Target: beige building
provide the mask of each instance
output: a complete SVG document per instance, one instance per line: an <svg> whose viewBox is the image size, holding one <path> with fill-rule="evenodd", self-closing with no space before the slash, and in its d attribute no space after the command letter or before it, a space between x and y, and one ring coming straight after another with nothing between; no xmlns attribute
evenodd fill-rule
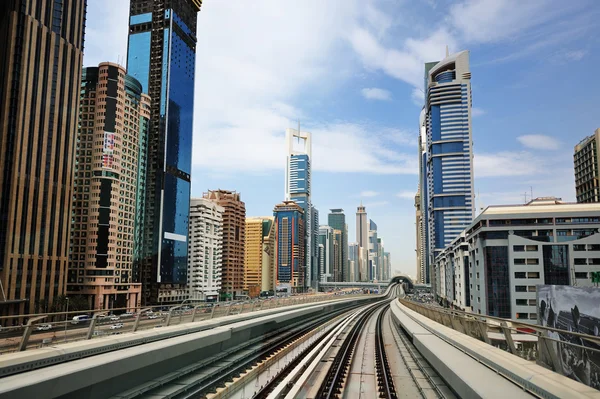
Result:
<svg viewBox="0 0 600 399"><path fill-rule="evenodd" d="M594 134L587 137L575 146L574 151L574 169L575 177L576 197L578 203L583 203L600 202L600 186L599 182L600 174L600 166L598 154L600 139L600 128L595 130Z"/></svg>
<svg viewBox="0 0 600 399"><path fill-rule="evenodd" d="M245 223L246 215L245 204L241 200L241 194L234 191L222 190L211 190L203 194L203 198L207 199L214 202L224 208L223 217L223 235L222 258L222 275L221 290L224 294L222 299L234 299L235 296L243 294L244 284L244 263L245 241Z"/></svg>
<svg viewBox="0 0 600 399"><path fill-rule="evenodd" d="M139 176L140 161L145 162L144 154L140 147L141 138L145 137L145 128L150 117L150 100L137 80L127 74L123 66L107 62L83 70L80 105L80 126L76 151L76 159L71 241L71 262L68 273L67 290L69 295L83 295L87 297L91 308L98 309L140 306L141 283L133 267L135 244L136 203L138 187L144 176Z"/></svg>
<svg viewBox="0 0 600 399"><path fill-rule="evenodd" d="M275 248L274 217L254 217L246 219L245 251L244 274L244 289L250 293L274 290L275 284L275 270L274 256Z"/></svg>

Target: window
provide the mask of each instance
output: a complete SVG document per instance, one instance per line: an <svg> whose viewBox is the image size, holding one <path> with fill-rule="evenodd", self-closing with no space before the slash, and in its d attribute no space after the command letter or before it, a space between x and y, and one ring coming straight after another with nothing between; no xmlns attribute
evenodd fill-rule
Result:
<svg viewBox="0 0 600 399"><path fill-rule="evenodd" d="M580 279L587 279L587 272L575 272L575 278Z"/></svg>
<svg viewBox="0 0 600 399"><path fill-rule="evenodd" d="M533 252L538 251L538 245L527 245L526 247L526 251L529 252Z"/></svg>
<svg viewBox="0 0 600 399"><path fill-rule="evenodd" d="M537 292L537 287L535 286L528 286L527 289L528 287L528 292Z"/></svg>
<svg viewBox="0 0 600 399"><path fill-rule="evenodd" d="M600 251L600 244L592 244L588 245L588 250L593 251Z"/></svg>
<svg viewBox="0 0 600 399"><path fill-rule="evenodd" d="M540 273L538 272L527 272L527 278L531 279L535 279L540 278Z"/></svg>
<svg viewBox="0 0 600 399"><path fill-rule="evenodd" d="M513 251L516 252L524 252L525 250L525 246L523 245L514 245L513 247Z"/></svg>
<svg viewBox="0 0 600 399"><path fill-rule="evenodd" d="M539 259L535 258L529 258L531 259L527 259L526 262L527 265L538 265L539 263Z"/></svg>
<svg viewBox="0 0 600 399"><path fill-rule="evenodd" d="M515 278L521 279L526 278L526 273L524 272L515 272L514 274Z"/></svg>
<svg viewBox="0 0 600 399"><path fill-rule="evenodd" d="M517 265L525 265L525 259L521 258L515 258L514 260L514 264Z"/></svg>
<svg viewBox="0 0 600 399"><path fill-rule="evenodd" d="M600 265L600 258L593 258L589 259L589 264L594 265Z"/></svg>
<svg viewBox="0 0 600 399"><path fill-rule="evenodd" d="M575 258L574 260L574 264L577 265L585 265L587 264L587 260L584 258Z"/></svg>
<svg viewBox="0 0 600 399"><path fill-rule="evenodd" d="M507 318L511 318L511 312L508 259L508 246L489 246L485 248L485 258L487 297L487 302L488 314L492 316Z"/></svg>
<svg viewBox="0 0 600 399"><path fill-rule="evenodd" d="M543 247L545 284L550 285L569 285L569 276L568 245L547 245Z"/></svg>
<svg viewBox="0 0 600 399"><path fill-rule="evenodd" d="M516 305L519 306L527 306L528 304L528 300L526 299L516 299Z"/></svg>
<svg viewBox="0 0 600 399"><path fill-rule="evenodd" d="M517 313L516 315L516 319L528 319L529 314L527 313Z"/></svg>
<svg viewBox="0 0 600 399"><path fill-rule="evenodd" d="M586 246L583 244L574 244L573 246L573 250L576 251L586 251Z"/></svg>

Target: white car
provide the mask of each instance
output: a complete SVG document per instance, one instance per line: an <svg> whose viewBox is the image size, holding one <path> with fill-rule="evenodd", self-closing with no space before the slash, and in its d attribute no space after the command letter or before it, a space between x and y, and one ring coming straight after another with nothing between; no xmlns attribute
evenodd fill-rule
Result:
<svg viewBox="0 0 600 399"><path fill-rule="evenodd" d="M110 326L110 328L111 330L120 329L124 327L124 324L122 323L117 323Z"/></svg>
<svg viewBox="0 0 600 399"><path fill-rule="evenodd" d="M116 321L120 320L120 317L115 315L110 317L110 321Z"/></svg>
<svg viewBox="0 0 600 399"><path fill-rule="evenodd" d="M40 324L42 325L38 325L36 328L37 331L47 331L52 329L52 325L50 324Z"/></svg>
<svg viewBox="0 0 600 399"><path fill-rule="evenodd" d="M150 314L149 316L148 314L148 319L158 319L159 317L159 315L157 314Z"/></svg>

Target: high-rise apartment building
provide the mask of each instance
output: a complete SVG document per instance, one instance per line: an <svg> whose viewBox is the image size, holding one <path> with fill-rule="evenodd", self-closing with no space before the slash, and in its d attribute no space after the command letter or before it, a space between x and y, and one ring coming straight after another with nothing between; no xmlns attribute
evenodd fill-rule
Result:
<svg viewBox="0 0 600 399"><path fill-rule="evenodd" d="M420 256L421 278L419 281L424 284L430 284L430 250L428 211L429 207L428 194L429 186L428 182L427 165L428 154L427 149L427 134L426 113L424 106L420 113L419 126L418 151L419 161L419 173L418 192L419 196L418 203L415 197L415 206L418 210L419 216L417 222L417 228L419 235L421 252ZM435 64L436 63L426 64L426 71Z"/></svg>
<svg viewBox="0 0 600 399"><path fill-rule="evenodd" d="M343 274L342 270L343 260L343 249L342 251L343 243L343 238L342 231L337 229L333 229L334 247L333 245L334 251L333 276L333 281L338 282L343 282L342 278Z"/></svg>
<svg viewBox="0 0 600 399"><path fill-rule="evenodd" d="M415 223L416 227L416 250L415 248L416 256L416 281L421 284L425 283L424 282L424 277L425 273L424 268L424 249L422 236L423 232L421 201L420 188L415 197L415 212L416 219Z"/></svg>
<svg viewBox="0 0 600 399"><path fill-rule="evenodd" d="M471 223L474 212L472 132L471 127L471 73L469 67L469 51L464 51L448 56L440 62L426 64L426 91L425 120L427 135L427 164L428 204L427 208L429 236L429 251L430 263L467 226Z"/></svg>
<svg viewBox="0 0 600 399"><path fill-rule="evenodd" d="M368 233L369 229L366 210L362 203L357 207L356 218L356 240L359 247L359 276L357 281L369 281L368 264Z"/></svg>
<svg viewBox="0 0 600 399"><path fill-rule="evenodd" d="M392 277L391 268L391 256L389 252L384 252L383 259L384 259L383 264L384 262L383 274L383 278L381 278L385 281L389 281Z"/></svg>
<svg viewBox="0 0 600 399"><path fill-rule="evenodd" d="M190 198L190 215L189 224L187 288L189 299L196 300L217 301L221 289L222 269L223 225L223 215L226 209L209 200L202 198Z"/></svg>
<svg viewBox="0 0 600 399"><path fill-rule="evenodd" d="M69 258L69 236L73 195L84 197L87 193L73 193L73 171L78 120L79 96L84 40L86 0L40 1L0 1L0 114L0 315L18 314L51 311L53 301L66 292L66 277Z"/></svg>
<svg viewBox="0 0 600 399"><path fill-rule="evenodd" d="M330 213L328 215L328 225L333 228L341 231L341 249L342 253L341 260L342 263L341 268L341 281L351 281L349 277L348 254L348 230L346 222L345 215L343 209L330 209Z"/></svg>
<svg viewBox="0 0 600 399"><path fill-rule="evenodd" d="M312 242L316 229L316 234L318 234L318 224L313 226L311 195L311 170L312 154L311 133L289 128L286 131L286 145L287 153L285 183L285 201L295 201L303 210L305 234L304 240L305 244L305 262L304 269L305 275L303 281L306 286L315 288L312 281L313 273L311 265L314 253Z"/></svg>
<svg viewBox="0 0 600 399"><path fill-rule="evenodd" d="M244 288L252 296L258 295L262 291L270 291L275 289L275 226L273 217L253 217L246 219L245 246L244 279Z"/></svg>
<svg viewBox="0 0 600 399"><path fill-rule="evenodd" d="M319 238L319 211L315 207L311 205L311 217L312 215L311 224L311 264L315 266L311 268L311 279L312 283L310 287L318 292L318 285L321 280L320 278L319 257L319 250L318 246Z"/></svg>
<svg viewBox="0 0 600 399"><path fill-rule="evenodd" d="M600 162L598 154L600 147L600 128L595 130L594 134L587 137L575 146L574 151L574 165L575 179L576 197L578 203L583 203L600 202L600 186L599 182L600 174Z"/></svg>
<svg viewBox="0 0 600 399"><path fill-rule="evenodd" d="M377 225L371 220L369 220L368 243L368 281L379 280L379 276L377 274L379 267L379 255L378 238Z"/></svg>
<svg viewBox="0 0 600 399"><path fill-rule="evenodd" d="M141 303L141 285L134 269L134 255L140 242L136 234L139 222L137 210L143 203L138 201L139 187L144 184L145 175L139 173L145 169L145 141L150 113L150 98L142 92L141 83L126 73L125 67L105 61L97 67L85 67L82 73L79 116L79 129L77 137L74 188L73 214L71 226L71 258L67 279L67 294L72 295L84 295L88 300L90 309L107 309L117 307L138 307Z"/></svg>
<svg viewBox="0 0 600 399"><path fill-rule="evenodd" d="M241 194L234 191L222 190L211 190L203 194L203 198L211 201L224 208L223 217L223 233L221 290L223 299L233 299L237 296L243 294L244 286L245 227L246 213L245 204L241 199Z"/></svg>
<svg viewBox="0 0 600 399"><path fill-rule="evenodd" d="M321 259L321 264L322 266L320 272L321 278L321 282L329 282L333 281L334 275L333 271L334 265L334 235L333 237L334 229L330 226L326 225L322 225L319 229L319 244L323 246L323 256Z"/></svg>
<svg viewBox="0 0 600 399"><path fill-rule="evenodd" d="M306 288L304 281L305 271L305 252L304 212L303 208L294 201L285 201L274 207L275 229L275 260L277 288L284 288L291 292L304 292Z"/></svg>
<svg viewBox="0 0 600 399"><path fill-rule="evenodd" d="M350 275L350 281L353 282L360 281L359 276L360 276L359 249L358 243L350 243L348 246L348 252Z"/></svg>
<svg viewBox="0 0 600 399"><path fill-rule="evenodd" d="M187 259L192 147L197 14L200 9L202 0L130 0L129 33L127 63L128 72L141 83L143 92L151 96L151 120L148 137L148 164L147 168L144 231L145 242L140 264L141 280L143 284L143 300L145 304L168 302L168 298L175 299L186 290L188 263Z"/></svg>

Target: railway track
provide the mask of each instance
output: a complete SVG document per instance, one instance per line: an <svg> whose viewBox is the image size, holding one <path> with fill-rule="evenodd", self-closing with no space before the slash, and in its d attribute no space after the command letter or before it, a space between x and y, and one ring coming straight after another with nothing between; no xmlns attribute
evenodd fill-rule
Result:
<svg viewBox="0 0 600 399"><path fill-rule="evenodd" d="M384 315L389 309L389 303L380 311L377 317L375 340L375 359L378 383L378 388L380 393L380 397L384 398L393 399L397 398L393 378L385 348L383 333L383 325Z"/></svg>

